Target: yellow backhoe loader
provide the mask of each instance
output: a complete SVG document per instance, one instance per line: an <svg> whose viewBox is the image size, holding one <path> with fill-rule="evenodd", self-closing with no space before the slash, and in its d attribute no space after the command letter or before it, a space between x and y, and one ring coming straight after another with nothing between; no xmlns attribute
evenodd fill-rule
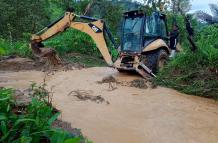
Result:
<svg viewBox="0 0 218 143"><path fill-rule="evenodd" d="M155 76L154 73L164 66L168 58L170 51L167 43L168 39L166 21L165 15L158 12L153 12L150 16L140 10L130 11L123 14L123 23L121 41L120 47L116 46L115 42L106 24L103 20L85 16L76 15L73 10L68 10L64 15L64 16L48 26L38 33L33 35L31 41L31 46L33 53L39 57L48 57L52 59L57 65L60 60L52 48L44 48L42 42L61 32L63 32L69 28L73 28L85 33L89 35L93 39L97 46L104 59L109 66L118 69L118 71L134 71L138 72L141 76L146 77L150 74L150 75ZM106 35L108 37L118 51L119 55L118 59L114 62L112 60L109 49L106 43ZM82 20L90 21L88 22L83 22Z"/></svg>

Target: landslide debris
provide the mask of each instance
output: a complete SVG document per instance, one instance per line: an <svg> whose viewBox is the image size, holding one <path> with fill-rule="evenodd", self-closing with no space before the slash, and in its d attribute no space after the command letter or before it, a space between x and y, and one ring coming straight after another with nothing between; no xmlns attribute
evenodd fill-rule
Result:
<svg viewBox="0 0 218 143"><path fill-rule="evenodd" d="M13 71L18 72L16 71L30 70L34 70L46 72L53 71L58 71L62 70L65 71L77 69L81 69L85 66L77 63L73 63L75 64L63 62L62 64L56 65L51 65L44 60L35 60L28 58L23 58L16 56L5 56L0 58L0 70L3 71Z"/></svg>
<svg viewBox="0 0 218 143"><path fill-rule="evenodd" d="M100 81L96 82L100 84L107 83L118 83L118 82L115 78L115 77L111 75L106 77L105 77Z"/></svg>
<svg viewBox="0 0 218 143"><path fill-rule="evenodd" d="M111 104L107 101L100 95L97 96L93 95L93 91L79 90L73 90L75 91L71 91L68 95L69 96L73 96L80 100L81 101L90 101L100 104L98 103L102 103Z"/></svg>
<svg viewBox="0 0 218 143"><path fill-rule="evenodd" d="M112 76L114 75L110 75L106 77L104 77L101 81L97 81L98 84L102 84L109 83L109 88L112 87L115 89L117 89L117 87L114 87L118 84L119 85L124 86L133 87L141 89L146 89L150 87L151 88L155 88L155 86L151 83L149 79L145 79L140 77L135 79L129 80L119 80L119 75L118 77ZM115 83L116 85L112 84Z"/></svg>
<svg viewBox="0 0 218 143"><path fill-rule="evenodd" d="M131 87L134 87L142 89L147 89L148 87L147 83L148 85L148 81L144 79L137 79L130 82L130 84Z"/></svg>

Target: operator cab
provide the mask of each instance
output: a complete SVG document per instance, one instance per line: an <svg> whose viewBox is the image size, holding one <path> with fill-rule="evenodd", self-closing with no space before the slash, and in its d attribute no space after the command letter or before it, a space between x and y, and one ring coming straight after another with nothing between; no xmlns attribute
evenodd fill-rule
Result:
<svg viewBox="0 0 218 143"><path fill-rule="evenodd" d="M142 10L135 10L137 11L132 11L124 13L124 19L122 33L123 33L121 39L122 39L121 44L121 53L132 54L140 54L147 45L148 45L155 40L159 38L166 40L168 35L165 15L160 13L161 12L154 12L150 15L146 15Z"/></svg>

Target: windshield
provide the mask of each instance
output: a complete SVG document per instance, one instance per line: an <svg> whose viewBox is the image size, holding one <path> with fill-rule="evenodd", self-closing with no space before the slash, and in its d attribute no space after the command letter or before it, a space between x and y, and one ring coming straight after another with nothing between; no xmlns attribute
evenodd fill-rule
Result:
<svg viewBox="0 0 218 143"><path fill-rule="evenodd" d="M158 13L154 13L150 16L147 16L146 18L144 30L145 32L145 36L156 36L167 37L167 34L166 27L164 19L161 19L159 15L156 14Z"/></svg>
<svg viewBox="0 0 218 143"><path fill-rule="evenodd" d="M125 22L123 32L124 32L123 35L123 51L131 51L135 52L140 51L141 42L140 41L140 35L142 22L143 18L141 17L136 17L134 18L129 18L125 19Z"/></svg>
<svg viewBox="0 0 218 143"><path fill-rule="evenodd" d="M156 27L157 23L157 22L154 16L149 16L151 17L147 17L146 20L145 29L145 33L151 35L157 35L157 28L156 30L157 26Z"/></svg>

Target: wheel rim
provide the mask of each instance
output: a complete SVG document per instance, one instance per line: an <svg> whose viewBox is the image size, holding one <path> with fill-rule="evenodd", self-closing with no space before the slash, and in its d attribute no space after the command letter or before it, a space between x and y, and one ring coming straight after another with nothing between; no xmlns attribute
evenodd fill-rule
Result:
<svg viewBox="0 0 218 143"><path fill-rule="evenodd" d="M167 63L167 59L164 57L160 58L160 59L158 63L158 66L159 70L162 70L166 64Z"/></svg>

